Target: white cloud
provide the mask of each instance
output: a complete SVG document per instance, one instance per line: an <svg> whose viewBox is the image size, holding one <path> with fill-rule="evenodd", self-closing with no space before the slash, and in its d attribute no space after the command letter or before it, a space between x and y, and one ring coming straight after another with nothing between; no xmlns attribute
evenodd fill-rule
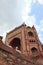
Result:
<svg viewBox="0 0 43 65"><path fill-rule="evenodd" d="M36 24L36 19L34 15L32 16L28 16L28 19L24 22L28 25L31 26Z"/></svg>
<svg viewBox="0 0 43 65"><path fill-rule="evenodd" d="M31 6L32 0L25 0L25 4L26 4L23 10L22 17L23 22L24 21L27 20L28 16L28 15L31 11Z"/></svg>
<svg viewBox="0 0 43 65"><path fill-rule="evenodd" d="M39 4L43 5L43 0L38 0Z"/></svg>
<svg viewBox="0 0 43 65"><path fill-rule="evenodd" d="M25 2L25 0L0 0L0 36L1 34L4 38L5 36L7 31L8 31L21 24L22 23L22 19L21 15L22 17L22 13L26 5Z"/></svg>
<svg viewBox="0 0 43 65"><path fill-rule="evenodd" d="M37 0L33 0L33 3L36 3Z"/></svg>
<svg viewBox="0 0 43 65"><path fill-rule="evenodd" d="M26 24L31 26L35 24L36 22L35 23L36 20L34 15L30 16L29 17L29 13L31 12L32 3L32 0L25 0L26 4L23 11L22 19Z"/></svg>

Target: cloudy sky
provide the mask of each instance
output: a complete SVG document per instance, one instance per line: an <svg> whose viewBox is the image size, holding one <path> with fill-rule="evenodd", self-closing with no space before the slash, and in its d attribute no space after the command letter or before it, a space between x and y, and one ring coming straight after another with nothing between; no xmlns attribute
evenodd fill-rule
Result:
<svg viewBox="0 0 43 65"><path fill-rule="evenodd" d="M43 0L0 0L0 35L2 35L5 39L6 33L15 28L15 27L21 25L24 21L27 25L31 26L34 25L37 31L39 37L42 43L43 43Z"/></svg>

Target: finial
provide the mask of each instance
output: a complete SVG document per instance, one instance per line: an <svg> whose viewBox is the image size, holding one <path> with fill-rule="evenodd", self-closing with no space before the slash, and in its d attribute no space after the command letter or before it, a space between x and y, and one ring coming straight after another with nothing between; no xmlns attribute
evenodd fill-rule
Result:
<svg viewBox="0 0 43 65"><path fill-rule="evenodd" d="M26 26L25 22L23 22L23 25Z"/></svg>
<svg viewBox="0 0 43 65"><path fill-rule="evenodd" d="M33 24L32 28L35 29L34 25Z"/></svg>

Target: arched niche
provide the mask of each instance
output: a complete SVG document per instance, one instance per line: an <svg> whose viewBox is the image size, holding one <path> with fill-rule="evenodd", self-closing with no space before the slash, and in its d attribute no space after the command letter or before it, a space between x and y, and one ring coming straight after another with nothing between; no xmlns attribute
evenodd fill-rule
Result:
<svg viewBox="0 0 43 65"><path fill-rule="evenodd" d="M38 54L38 49L34 47L32 47L31 50L33 56L37 56Z"/></svg>
<svg viewBox="0 0 43 65"><path fill-rule="evenodd" d="M33 32L29 31L28 34L29 36L33 37L33 35L34 37Z"/></svg>
<svg viewBox="0 0 43 65"><path fill-rule="evenodd" d="M17 38L12 39L9 45L13 47L14 49L21 50L21 42L20 38L15 37Z"/></svg>

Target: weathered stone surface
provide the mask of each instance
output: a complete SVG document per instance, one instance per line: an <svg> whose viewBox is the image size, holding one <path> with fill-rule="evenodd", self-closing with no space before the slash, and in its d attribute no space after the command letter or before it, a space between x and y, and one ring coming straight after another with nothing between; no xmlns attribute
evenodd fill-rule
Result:
<svg viewBox="0 0 43 65"><path fill-rule="evenodd" d="M31 28L32 27L28 27L24 24L19 27L8 33L6 37L6 42L4 43L2 42L2 38L0 35L0 65L43 65L43 43L42 45L38 37L36 30L34 26Z"/></svg>
<svg viewBox="0 0 43 65"><path fill-rule="evenodd" d="M0 48L0 65L43 65L43 57L41 56L40 58L40 56L35 58L31 58L28 56L23 55L25 54L18 53L15 49L15 52L11 53L13 52L9 52L3 48Z"/></svg>

